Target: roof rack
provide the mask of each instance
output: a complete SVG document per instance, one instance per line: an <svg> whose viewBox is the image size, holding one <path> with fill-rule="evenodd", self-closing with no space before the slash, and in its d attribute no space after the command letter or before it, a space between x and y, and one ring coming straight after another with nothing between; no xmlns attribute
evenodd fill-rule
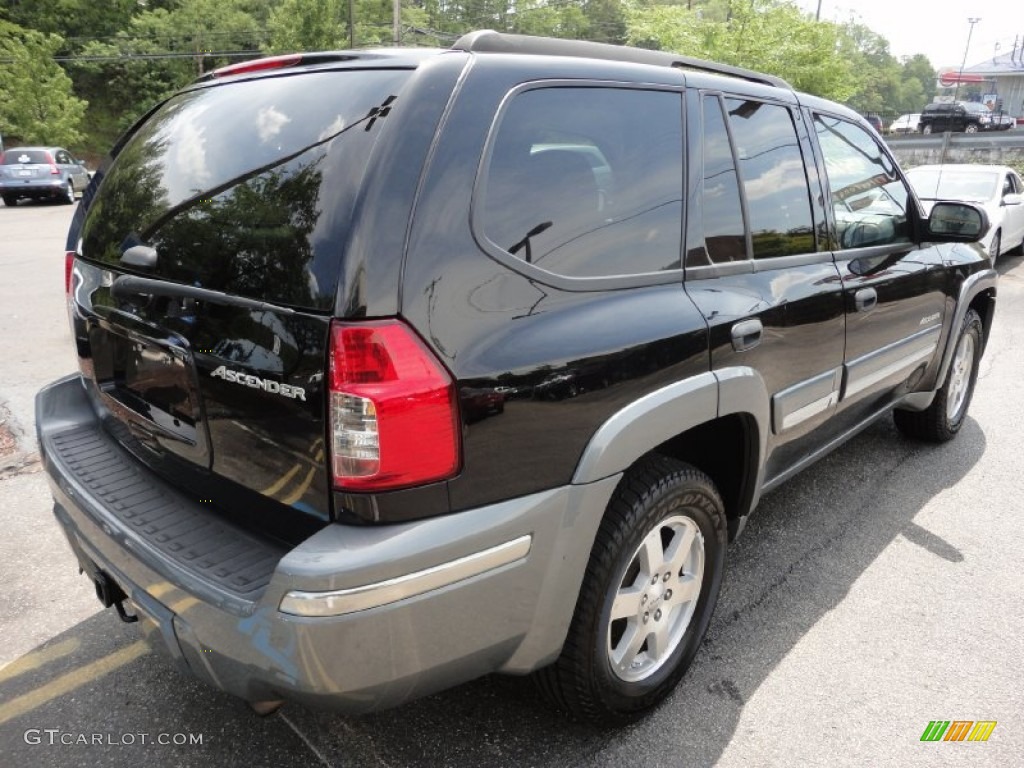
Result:
<svg viewBox="0 0 1024 768"><path fill-rule="evenodd" d="M783 79L755 71L695 58L664 52L603 43L499 33L492 30L479 30L464 35L452 45L452 49L469 52L506 53L580 57L688 69L739 78L753 82L792 90L791 86Z"/></svg>

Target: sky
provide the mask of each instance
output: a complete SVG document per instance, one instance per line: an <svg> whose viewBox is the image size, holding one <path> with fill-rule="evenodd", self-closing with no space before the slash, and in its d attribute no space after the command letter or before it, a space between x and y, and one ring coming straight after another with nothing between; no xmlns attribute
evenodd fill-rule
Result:
<svg viewBox="0 0 1024 768"><path fill-rule="evenodd" d="M936 69L959 69L962 63L970 25L967 18L981 18L974 26L966 67L991 59L998 43L998 54L1011 53L1016 34L1024 41L1024 5L1011 0L971 0L963 5L934 0L821 0L821 16L822 20L847 21L853 14L862 23L889 41L891 53L898 58L923 52ZM796 0L797 5L813 13L817 7L817 0Z"/></svg>

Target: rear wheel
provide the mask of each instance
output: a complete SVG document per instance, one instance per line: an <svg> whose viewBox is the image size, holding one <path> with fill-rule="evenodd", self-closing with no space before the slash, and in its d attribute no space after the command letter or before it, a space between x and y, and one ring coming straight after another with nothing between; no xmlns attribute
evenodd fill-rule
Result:
<svg viewBox="0 0 1024 768"><path fill-rule="evenodd" d="M973 123L968 123L964 129L966 133L974 133L978 132L978 125Z"/></svg>
<svg viewBox="0 0 1024 768"><path fill-rule="evenodd" d="M665 699L681 679L692 660L707 629L721 583L726 545L726 521L723 503L712 481L705 474L683 463L657 455L638 464L623 477L600 525L562 654L555 663L534 675L540 689L554 704L571 715L607 725L630 722Z"/></svg>
<svg viewBox="0 0 1024 768"><path fill-rule="evenodd" d="M944 442L950 440L959 432L967 413L977 378L983 342L983 326L979 315L971 308L966 315L960 329L953 355L945 381L929 407L923 411L917 412L894 410L894 421L899 430L910 437L935 442Z"/></svg>
<svg viewBox="0 0 1024 768"><path fill-rule="evenodd" d="M931 124L926 124L921 128L921 132L924 134L931 134L932 132L932 128Z"/></svg>
<svg viewBox="0 0 1024 768"><path fill-rule="evenodd" d="M15 207L17 203L17 198L12 195L3 195L2 199L6 207Z"/></svg>
<svg viewBox="0 0 1024 768"><path fill-rule="evenodd" d="M67 184L65 192L65 196L62 201L66 204L74 204L75 200L75 190L73 182L69 180Z"/></svg>

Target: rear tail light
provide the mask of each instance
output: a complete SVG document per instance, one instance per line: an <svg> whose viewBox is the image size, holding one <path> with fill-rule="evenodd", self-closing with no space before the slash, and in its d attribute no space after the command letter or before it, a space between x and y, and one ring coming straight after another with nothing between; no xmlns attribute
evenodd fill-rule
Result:
<svg viewBox="0 0 1024 768"><path fill-rule="evenodd" d="M57 175L61 174L59 169L55 164L51 164L50 169L50 174L53 175Z"/></svg>
<svg viewBox="0 0 1024 768"><path fill-rule="evenodd" d="M71 286L75 255L77 254L73 251L66 251L65 256L65 292L66 296L70 296L71 290Z"/></svg>
<svg viewBox="0 0 1024 768"><path fill-rule="evenodd" d="M329 414L333 479L337 488L355 491L378 491L401 488L447 479L458 471L460 460L460 428L453 379L411 328L396 319L351 324L336 322L331 327Z"/></svg>

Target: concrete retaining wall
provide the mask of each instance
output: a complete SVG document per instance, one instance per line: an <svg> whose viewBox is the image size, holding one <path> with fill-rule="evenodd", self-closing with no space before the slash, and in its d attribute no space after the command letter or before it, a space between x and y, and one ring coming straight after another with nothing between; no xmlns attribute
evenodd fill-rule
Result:
<svg viewBox="0 0 1024 768"><path fill-rule="evenodd" d="M957 163L1007 165L1019 169L1024 168L1024 140L1019 142L993 141L975 136L968 137L962 134L946 134L931 140L932 146L922 146L922 139L888 140L890 148L903 169L928 164Z"/></svg>

